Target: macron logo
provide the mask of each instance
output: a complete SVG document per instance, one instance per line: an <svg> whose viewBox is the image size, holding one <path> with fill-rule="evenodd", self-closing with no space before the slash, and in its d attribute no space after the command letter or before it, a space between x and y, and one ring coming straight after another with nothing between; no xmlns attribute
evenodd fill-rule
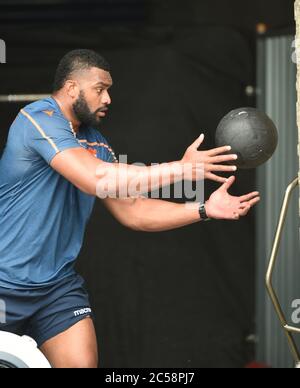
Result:
<svg viewBox="0 0 300 388"><path fill-rule="evenodd" d="M75 311L74 312L74 316L76 317L88 314L91 314L92 312L91 308L85 308Z"/></svg>

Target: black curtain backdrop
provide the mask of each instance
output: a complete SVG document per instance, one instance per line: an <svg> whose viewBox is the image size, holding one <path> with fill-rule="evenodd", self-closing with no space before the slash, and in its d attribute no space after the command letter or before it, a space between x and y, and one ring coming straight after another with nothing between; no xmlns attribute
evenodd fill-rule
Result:
<svg viewBox="0 0 300 388"><path fill-rule="evenodd" d="M85 242L78 264L79 271L86 279L94 308L102 367L243 367L250 358L246 338L254 329L254 213L240 222L215 222L199 224L171 232L156 234L137 233L125 229L117 223L98 200L86 234ZM69 50L82 47L95 49L104 54L111 63L114 82L112 90L113 105L102 131L118 154L128 154L129 162L165 162L181 158L185 150L203 131L206 135L205 148L213 147L215 129L220 119L231 109L254 104L245 97L245 86L253 82L254 70L254 58L244 37L233 28L217 26L172 28L168 27L127 28L79 24L79 26L17 24L0 29L0 36L7 41L8 63L0 67L0 94L17 93L46 93L50 91L55 68L60 57ZM5 144L8 128L21 106L14 104L0 104L1 145ZM254 171L241 171L232 192L238 196L254 189ZM209 182L206 186L206 197L219 186Z"/></svg>

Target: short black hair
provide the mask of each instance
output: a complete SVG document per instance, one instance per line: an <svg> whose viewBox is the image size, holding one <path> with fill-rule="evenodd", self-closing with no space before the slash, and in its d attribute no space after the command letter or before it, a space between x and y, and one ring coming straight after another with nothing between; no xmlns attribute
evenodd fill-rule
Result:
<svg viewBox="0 0 300 388"><path fill-rule="evenodd" d="M84 49L78 49L70 52L65 55L61 60L57 68L54 81L53 88L53 92L56 92L63 88L67 80L71 77L73 73L82 70L86 70L94 67L110 72L110 67L107 61L100 55L96 52L92 50Z"/></svg>

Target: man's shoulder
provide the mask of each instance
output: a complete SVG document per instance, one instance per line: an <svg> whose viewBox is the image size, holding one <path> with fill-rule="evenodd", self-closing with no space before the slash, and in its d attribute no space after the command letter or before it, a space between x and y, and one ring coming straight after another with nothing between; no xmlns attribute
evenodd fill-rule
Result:
<svg viewBox="0 0 300 388"><path fill-rule="evenodd" d="M26 106L21 110L21 114L26 117L31 121L37 120L39 125L46 122L55 122L59 121L68 125L69 125L68 121L63 117L57 105L53 99L50 97L45 99L34 102Z"/></svg>

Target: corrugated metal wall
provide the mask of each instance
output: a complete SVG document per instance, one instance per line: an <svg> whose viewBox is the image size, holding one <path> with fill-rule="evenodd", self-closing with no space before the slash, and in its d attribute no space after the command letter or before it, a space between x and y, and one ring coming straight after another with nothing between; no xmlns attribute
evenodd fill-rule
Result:
<svg viewBox="0 0 300 388"><path fill-rule="evenodd" d="M296 122L296 67L292 60L293 49L292 44L294 37L289 36L260 38L258 42L258 107L265 111L274 121L279 131L279 146L273 159L258 170L257 179L257 185L262 194L262 202L258 209L257 226L257 260L258 286L257 299L258 353L259 360L266 362L273 367L285 368L293 366L293 361L289 351L284 333L281 329L273 308L265 290L264 279L277 224L282 201L286 187L297 175L299 161L297 155L298 136ZM300 298L300 269L299 246L298 192L296 190L291 206L279 257L279 262L274 277L274 287L277 291L285 313L291 323L292 307L292 301Z"/></svg>

